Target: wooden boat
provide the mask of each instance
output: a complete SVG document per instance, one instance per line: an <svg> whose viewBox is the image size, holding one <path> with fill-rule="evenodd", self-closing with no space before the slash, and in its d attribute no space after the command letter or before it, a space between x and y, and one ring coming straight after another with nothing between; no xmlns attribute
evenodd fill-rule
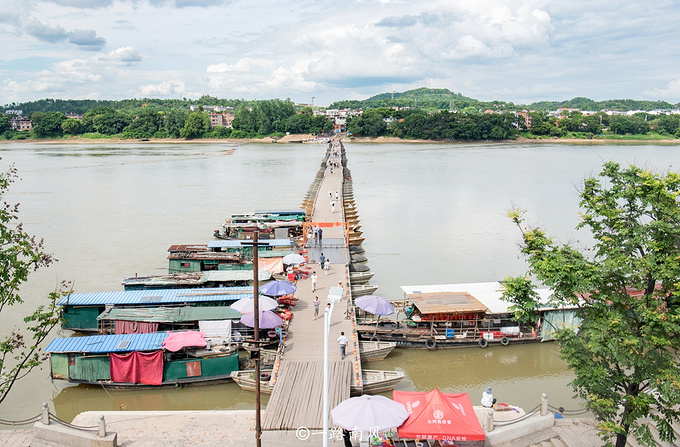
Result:
<svg viewBox="0 0 680 447"><path fill-rule="evenodd" d="M352 284L366 284L374 275L375 274L369 271L364 271L366 272L350 272L349 277L351 285Z"/></svg>
<svg viewBox="0 0 680 447"><path fill-rule="evenodd" d="M351 245L350 243L349 248L350 255L351 254L361 254L365 253L365 249L363 247L356 245Z"/></svg>
<svg viewBox="0 0 680 447"><path fill-rule="evenodd" d="M239 368L238 352L225 338L221 344L213 338L211 344L199 333L189 332L159 332L139 334L104 335L80 337L55 338L44 351L50 355L51 377L71 382L97 385L113 388L143 388L172 387L223 382L231 379L230 374Z"/></svg>
<svg viewBox="0 0 680 447"><path fill-rule="evenodd" d="M366 284L352 284L351 289L352 297L355 298L362 296L369 295L376 291L378 286L374 286Z"/></svg>
<svg viewBox="0 0 680 447"><path fill-rule="evenodd" d="M362 394L374 394L386 392L393 390L396 385L404 378L405 374L401 371L373 370L362 369L363 389L359 390L353 387L350 388L350 394L354 396Z"/></svg>
<svg viewBox="0 0 680 447"><path fill-rule="evenodd" d="M354 272L366 272L370 271L370 267L364 263L360 263L354 264L356 263L351 263L350 262L349 267L350 274Z"/></svg>
<svg viewBox="0 0 680 447"><path fill-rule="evenodd" d="M351 261L349 262L356 263L366 263L368 259L368 258L362 255L358 254L352 254L351 257Z"/></svg>
<svg viewBox="0 0 680 447"><path fill-rule="evenodd" d="M133 276L125 277L121 283L126 291L128 290L190 288L234 287L237 286L251 286L253 282L253 274L252 270L213 270L211 271L172 273L164 275ZM258 271L260 285L272 279L272 273L267 271Z"/></svg>
<svg viewBox="0 0 680 447"><path fill-rule="evenodd" d="M496 283L483 283L415 286L404 286L405 297L403 309L405 317L396 321L383 321L376 327L375 320L357 323L356 330L361 340L384 341L391 341L396 343L398 347L417 348L430 350L444 348L503 346L552 340L557 327L578 327L575 309L551 308L547 305L541 312L542 323L540 329L519 324L513 320L515 314L509 310L510 303L500 300L502 293L501 284ZM547 289L537 290L543 301L547 303L551 292Z"/></svg>
<svg viewBox="0 0 680 447"><path fill-rule="evenodd" d="M360 356L362 361L377 361L382 360L389 355L396 346L396 343L392 342L368 341L360 341L359 346Z"/></svg>
<svg viewBox="0 0 680 447"><path fill-rule="evenodd" d="M370 370L362 369L362 376L363 387L351 386L350 393L353 396L364 394L373 394L391 391L395 387L398 382L404 378L404 372L398 371L376 370ZM230 376L243 390L251 391L255 391L255 377L254 370L245 370L241 371L233 371ZM264 394L272 394L274 387L272 376L272 369L262 369L260 373L260 392Z"/></svg>
<svg viewBox="0 0 680 447"><path fill-rule="evenodd" d="M349 243L355 245L361 245L365 239L364 237L358 236L352 236L350 233L349 238Z"/></svg>

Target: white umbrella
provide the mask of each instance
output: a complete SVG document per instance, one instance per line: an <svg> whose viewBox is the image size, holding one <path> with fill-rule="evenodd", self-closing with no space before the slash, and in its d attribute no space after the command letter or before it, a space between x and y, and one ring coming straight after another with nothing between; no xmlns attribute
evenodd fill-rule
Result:
<svg viewBox="0 0 680 447"><path fill-rule="evenodd" d="M251 296L250 298L243 298L233 303L230 307L235 310L241 313L245 313L254 312L254 300ZM271 310L275 309L278 305L277 301L271 298L264 296L260 296L258 304L260 311Z"/></svg>
<svg viewBox="0 0 680 447"><path fill-rule="evenodd" d="M282 262L287 265L299 265L305 263L305 261L304 257L299 254L295 253L290 253L292 254L287 255L282 258Z"/></svg>
<svg viewBox="0 0 680 447"><path fill-rule="evenodd" d="M409 416L409 414L403 404L380 395L364 395L345 400L331 410L333 421L336 425L351 431L357 430L370 432L371 431L384 431L401 425Z"/></svg>

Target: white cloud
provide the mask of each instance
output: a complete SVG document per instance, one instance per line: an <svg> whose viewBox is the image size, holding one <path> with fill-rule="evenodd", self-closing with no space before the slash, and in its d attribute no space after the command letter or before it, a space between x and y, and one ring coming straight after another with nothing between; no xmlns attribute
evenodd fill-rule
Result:
<svg viewBox="0 0 680 447"><path fill-rule="evenodd" d="M185 83L181 80L176 80L172 81L163 81L157 84L150 84L144 85L139 87L140 94L144 97L148 97L161 96L165 97L170 96L176 96L185 92Z"/></svg>
<svg viewBox="0 0 680 447"><path fill-rule="evenodd" d="M643 92L650 97L656 99L666 100L671 102L680 101L680 77L667 83L666 87L660 89L656 88Z"/></svg>

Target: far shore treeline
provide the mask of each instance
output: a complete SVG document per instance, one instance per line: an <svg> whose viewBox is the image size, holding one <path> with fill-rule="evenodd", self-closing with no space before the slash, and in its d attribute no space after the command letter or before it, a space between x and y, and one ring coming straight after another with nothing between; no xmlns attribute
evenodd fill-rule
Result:
<svg viewBox="0 0 680 447"><path fill-rule="evenodd" d="M212 139L252 139L283 136L287 133L294 134L331 135L335 133L359 137L396 137L408 140L459 141L484 140L505 140L517 138L548 138L651 140L669 140L680 138L680 120L679 105L660 101L610 100L597 102L584 97L560 102L540 102L527 105L518 105L501 101L483 102L443 89L420 88L401 93L384 93L365 100L338 101L325 108L296 104L289 100L235 100L203 96L197 100L183 99L70 100L50 99L5 105L0 120L0 138L7 140L84 138L89 139ZM211 112L227 109L232 121L226 125L211 123ZM11 125L19 112L31 123L31 130L17 130ZM324 111L348 109L352 111L339 117Z"/></svg>

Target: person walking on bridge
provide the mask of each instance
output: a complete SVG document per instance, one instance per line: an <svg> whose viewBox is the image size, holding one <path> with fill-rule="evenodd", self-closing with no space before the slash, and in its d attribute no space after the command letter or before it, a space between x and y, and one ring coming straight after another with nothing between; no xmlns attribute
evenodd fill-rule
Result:
<svg viewBox="0 0 680 447"><path fill-rule="evenodd" d="M344 332L341 332L341 336L338 338L338 342L340 347L341 360L344 360L345 356L347 341L348 341L344 334Z"/></svg>

